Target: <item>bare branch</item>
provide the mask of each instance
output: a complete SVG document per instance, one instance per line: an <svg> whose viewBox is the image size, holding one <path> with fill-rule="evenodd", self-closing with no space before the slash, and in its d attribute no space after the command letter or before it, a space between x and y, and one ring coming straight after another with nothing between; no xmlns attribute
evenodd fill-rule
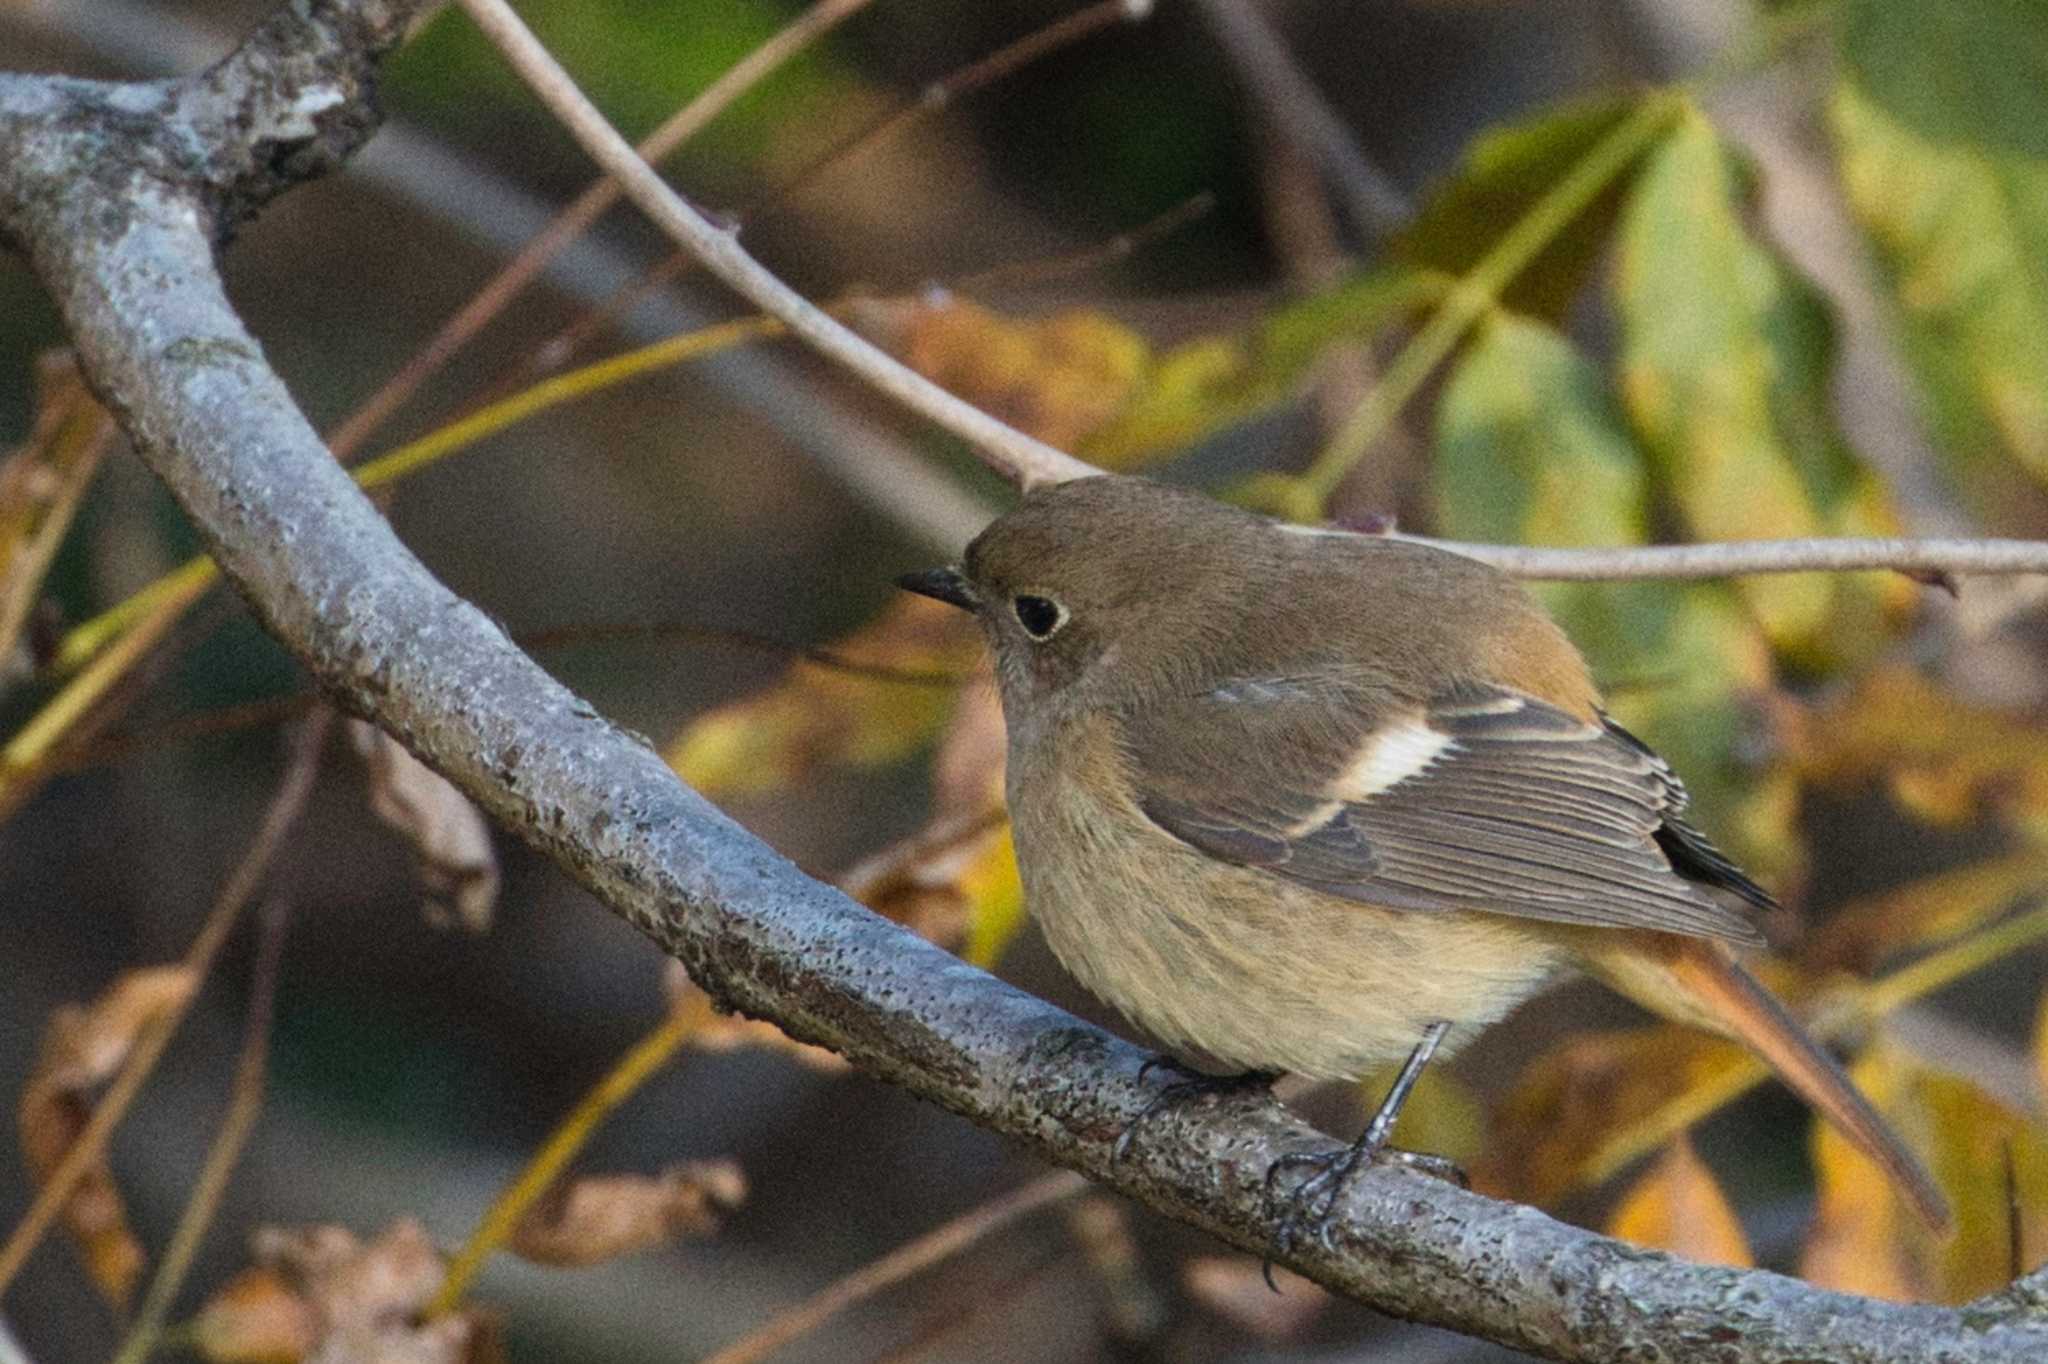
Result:
<svg viewBox="0 0 2048 1364"><path fill-rule="evenodd" d="M827 357L847 367L872 388L896 400L967 443L987 464L1022 487L1094 475L1098 470L999 421L894 360L813 305L754 260L740 244L736 232L715 226L681 200L606 121L503 0L461 0L463 7L519 75L645 215L714 274Z"/></svg>
<svg viewBox="0 0 2048 1364"><path fill-rule="evenodd" d="M1274 1253L1264 1178L1272 1159L1317 1140L1268 1101L1250 1096L1154 1118L1120 1161L1113 1146L1160 1086L1140 1083L1140 1051L976 970L808 878L678 782L645 743L616 729L521 654L490 620L434 580L332 460L228 305L212 260L221 218L287 178L294 158L249 151L284 125L265 115L242 125L189 113L199 84L127 87L0 77L0 230L27 250L75 338L84 372L200 528L225 571L270 627L347 707L375 719L689 968L713 997L843 1053L870 1072L1023 1142L1036 1153L1257 1254ZM1324 1285L1395 1315L1449 1327L1563 1360L1713 1358L1726 1364L2030 1361L2048 1357L2048 1318L2028 1291L1957 1309L1862 1300L1766 1273L1702 1266L1637 1249L1400 1169L1385 1167L1355 1182L1328 1246L1311 1242L1279 1260ZM334 21L403 14L406 6L361 0L297 0L237 55L249 108L300 109L336 88L327 72L361 68L381 43L378 25ZM368 127L361 85L327 114ZM214 74L212 97L235 98L232 82Z"/></svg>
<svg viewBox="0 0 2048 1364"><path fill-rule="evenodd" d="M1259 0L1195 0L1211 32L1239 74L1256 106L1290 141L1310 152L1355 231L1368 236L1387 236L1405 226L1414 215L1414 207L1388 174L1366 157L1346 124L1297 64L1282 38L1272 29Z"/></svg>
<svg viewBox="0 0 2048 1364"><path fill-rule="evenodd" d="M791 1342L814 1331L835 1315L932 1265L958 1254L994 1231L1039 1208L1072 1197L1089 1186L1068 1171L1042 1177L976 1207L850 1273L703 1360L703 1364L757 1364Z"/></svg>
<svg viewBox="0 0 2048 1364"><path fill-rule="evenodd" d="M608 177L594 181L463 305L411 359L328 435L331 448L344 459L534 280L563 249L594 225L620 198L618 182ZM865 6L871 0L817 0L805 11L712 82L640 142L635 153L651 165L661 161L725 110L732 102L835 25Z"/></svg>
<svg viewBox="0 0 2048 1364"><path fill-rule="evenodd" d="M2048 542L1990 538L1902 538L1765 540L1665 546L1634 546L1609 549L1546 548L1469 543L1403 535L1403 539L1431 545L1480 560L1519 578L1543 580L1610 581L1641 579L1702 579L1764 574L1887 570L1925 577L2048 573Z"/></svg>

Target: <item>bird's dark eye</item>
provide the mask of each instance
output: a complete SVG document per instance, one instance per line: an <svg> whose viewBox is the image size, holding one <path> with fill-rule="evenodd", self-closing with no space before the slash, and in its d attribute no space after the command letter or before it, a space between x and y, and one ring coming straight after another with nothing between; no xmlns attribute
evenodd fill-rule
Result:
<svg viewBox="0 0 2048 1364"><path fill-rule="evenodd" d="M1013 609L1017 618L1027 633L1037 640L1049 639L1066 621L1067 613L1057 602L1045 597L1033 595L1019 595L1013 599Z"/></svg>

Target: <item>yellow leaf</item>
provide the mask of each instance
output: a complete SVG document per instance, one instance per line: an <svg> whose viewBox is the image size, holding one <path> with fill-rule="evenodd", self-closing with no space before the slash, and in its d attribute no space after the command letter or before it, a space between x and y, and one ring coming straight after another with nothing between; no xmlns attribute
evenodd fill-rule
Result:
<svg viewBox="0 0 2048 1364"><path fill-rule="evenodd" d="M900 760L928 744L953 707L958 690L936 677L892 677L801 661L765 691L715 709L693 720L668 746L663 757L691 786L713 797L756 796L790 786L819 767L873 767ZM864 667L907 674L965 675L981 653L981 635L968 615L948 605L910 594L900 594L876 619L830 647L834 656Z"/></svg>
<svg viewBox="0 0 2048 1364"><path fill-rule="evenodd" d="M1802 1273L1824 1286L1886 1298L1961 1303L2006 1285L2014 1255L2008 1236L2009 1214L2016 1201L2024 1243L2038 1248L2048 1236L2048 1134L2037 1120L2007 1107L1962 1078L1933 1069L1896 1044L1881 1043L1867 1051L1850 1072L1860 1088L1926 1162L1955 1207L1956 1228L1942 1239L1920 1226L1873 1163L1826 1125L1816 1125L1813 1153L1820 1191L1816 1219L1802 1258ZM2009 1152L2014 1183L2009 1188L2004 1173Z"/></svg>
<svg viewBox="0 0 2048 1364"><path fill-rule="evenodd" d="M112 419L87 390L69 352L47 352L36 365L36 421L26 443L0 463L0 664L11 658L36 600L43 578L84 491L117 429Z"/></svg>
<svg viewBox="0 0 2048 1364"><path fill-rule="evenodd" d="M2011 822L2019 833L2036 843L2048 842L2048 732L2015 716L1963 702L1903 666L1885 666L1866 673L1851 690L1807 715L1794 758L1802 777L1815 785L1848 790L1882 779L1903 808L1932 824L1956 825L1990 812Z"/></svg>
<svg viewBox="0 0 2048 1364"><path fill-rule="evenodd" d="M862 300L854 313L862 329L927 378L1037 438L1062 449L1072 449L1121 410L1150 368L1151 347L1143 337L1097 311L1067 310L1041 320L1011 319L954 294L895 300Z"/></svg>
<svg viewBox="0 0 2048 1364"><path fill-rule="evenodd" d="M2028 851L1957 868L1860 898L1836 908L1802 946L1801 959L1810 970L1844 970L1864 975L1892 955L1967 933L2005 912L2019 898L2048 880L2048 869L2037 852Z"/></svg>
<svg viewBox="0 0 2048 1364"><path fill-rule="evenodd" d="M1720 1186L1686 1138L1680 1136L1635 1182L1614 1212L1607 1227L1608 1234L1636 1244L1672 1252L1700 1262L1749 1267L1754 1262L1739 1221Z"/></svg>
<svg viewBox="0 0 2048 1364"><path fill-rule="evenodd" d="M1473 1171L1475 1186L1523 1201L1547 1204L1678 1134L1691 1123L1755 1081L1762 1067L1736 1043L1675 1026L1662 1025L1643 1029L1583 1035L1567 1039L1530 1065L1495 1113L1488 1159ZM1631 1138L1626 1149L1615 1150L1617 1133Z"/></svg>

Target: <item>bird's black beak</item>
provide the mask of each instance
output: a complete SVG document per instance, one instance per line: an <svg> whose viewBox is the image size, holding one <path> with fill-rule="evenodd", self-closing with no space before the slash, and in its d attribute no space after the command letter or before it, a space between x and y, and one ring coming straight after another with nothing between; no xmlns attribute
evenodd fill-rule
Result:
<svg viewBox="0 0 2048 1364"><path fill-rule="evenodd" d="M897 585L905 590L938 600L971 612L978 610L980 600L967 580L956 568L944 567L904 575L897 580Z"/></svg>

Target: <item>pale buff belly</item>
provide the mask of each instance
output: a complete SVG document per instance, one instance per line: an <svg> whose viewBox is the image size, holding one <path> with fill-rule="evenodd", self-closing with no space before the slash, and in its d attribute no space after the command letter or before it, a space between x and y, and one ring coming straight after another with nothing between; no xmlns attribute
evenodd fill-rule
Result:
<svg viewBox="0 0 2048 1364"><path fill-rule="evenodd" d="M1287 1071L1319 1079L1353 1078L1411 1050L1429 1024L1442 1019L1454 1024L1444 1046L1454 1048L1538 989L1561 963L1559 954L1517 920L1480 914L1428 915L1378 909L1310 891L1275 874L1222 864L1171 838L1133 809L1028 801L1019 804L1017 835L1027 901L1056 955L1082 984L1168 1046L1233 1070ZM1062 839L1069 855L1050 859L1033 855L1043 839ZM1158 887L1188 884L1198 876L1203 893L1162 894Z"/></svg>

